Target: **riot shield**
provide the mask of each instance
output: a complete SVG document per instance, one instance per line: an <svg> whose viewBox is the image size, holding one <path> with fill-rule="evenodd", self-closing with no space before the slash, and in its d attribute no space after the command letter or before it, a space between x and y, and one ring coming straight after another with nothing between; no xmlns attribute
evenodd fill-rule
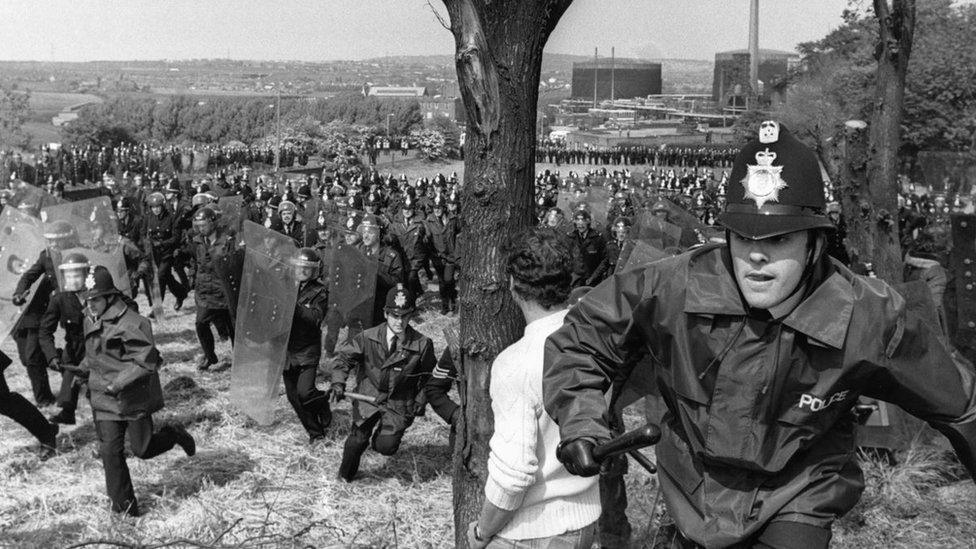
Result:
<svg viewBox="0 0 976 549"><path fill-rule="evenodd" d="M949 194L966 194L971 192L976 182L976 159L971 153L943 151L923 151L918 153L918 159L925 183L935 192L943 192Z"/></svg>
<svg viewBox="0 0 976 549"><path fill-rule="evenodd" d="M358 332L371 327L376 289L378 262L374 259L366 257L358 247L341 242L336 247L333 255L330 276L329 306L340 314L344 324L352 331Z"/></svg>
<svg viewBox="0 0 976 549"><path fill-rule="evenodd" d="M40 213L43 208L60 203L59 199L35 186L22 182L14 186L13 191L13 196L8 200L8 204L14 206L24 213L31 216L40 217Z"/></svg>
<svg viewBox="0 0 976 549"><path fill-rule="evenodd" d="M621 258L618 262L616 268L616 273L624 272L635 268L642 267L654 261L670 256L670 254L648 242L641 240L635 240L630 242L621 253ZM626 253L626 259L623 257Z"/></svg>
<svg viewBox="0 0 976 549"><path fill-rule="evenodd" d="M296 303L299 283L296 270L289 262L297 256L298 249L292 239L247 220L243 225L242 235L245 246L243 277L237 314L233 362L232 363L230 400L244 413L262 425L270 424L278 397L279 382L285 364L288 341Z"/></svg>
<svg viewBox="0 0 976 549"><path fill-rule="evenodd" d="M92 267L99 265L106 267L111 273L116 287L122 292L127 294L130 290L130 282L124 256L124 247L118 231L118 221L109 198L104 196L95 198L45 207L41 212L41 218L46 228L51 228L63 221L69 222L74 231L76 237L63 240L58 247L50 247L49 253L55 265L59 264L62 256L76 252L86 255ZM59 288L63 287L60 269L55 269Z"/></svg>
<svg viewBox="0 0 976 549"><path fill-rule="evenodd" d="M240 235L243 223L247 216L243 196L225 196L218 198L216 207L218 215L218 228L224 232L231 232L236 235Z"/></svg>
<svg viewBox="0 0 976 549"><path fill-rule="evenodd" d="M590 187L586 196L586 203L591 214L594 226L606 226L613 221L607 219L610 203L610 193L608 188L600 186L601 187Z"/></svg>
<svg viewBox="0 0 976 549"><path fill-rule="evenodd" d="M642 240L657 247L662 250L672 247L676 247L680 246L682 232L681 228L667 221L663 218L655 215L649 212L641 212L635 221L633 232L635 239Z"/></svg>
<svg viewBox="0 0 976 549"><path fill-rule="evenodd" d="M0 342L4 341L18 321L24 309L13 305L12 298L21 275L29 269L46 245L41 226L41 221L14 208L6 207L0 214L0 263L3 267L0 271ZM30 290L26 303L30 303L37 286L36 283Z"/></svg>

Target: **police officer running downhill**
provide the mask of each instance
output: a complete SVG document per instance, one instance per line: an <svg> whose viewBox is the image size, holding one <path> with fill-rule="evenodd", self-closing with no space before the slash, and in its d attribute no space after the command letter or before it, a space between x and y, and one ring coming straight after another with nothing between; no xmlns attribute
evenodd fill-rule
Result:
<svg viewBox="0 0 976 549"><path fill-rule="evenodd" d="M885 400L924 420L947 437L970 473L976 476L976 379L971 366L945 345L938 326L927 321L921 303L909 302L884 281L856 275L824 254L826 235L834 227L824 214L824 184L816 156L777 122L764 122L757 140L744 147L734 162L727 206L719 221L727 230L727 243L709 245L609 278L583 298L545 345L544 408L559 424L562 443L557 455L571 473L588 477L601 471L593 456L593 446L609 438L605 392L617 374L655 381L667 408L657 452L662 494L679 532L677 547L741 547L814 548L828 546L833 522L855 506L865 486L855 455L855 422L851 410L859 395Z"/></svg>

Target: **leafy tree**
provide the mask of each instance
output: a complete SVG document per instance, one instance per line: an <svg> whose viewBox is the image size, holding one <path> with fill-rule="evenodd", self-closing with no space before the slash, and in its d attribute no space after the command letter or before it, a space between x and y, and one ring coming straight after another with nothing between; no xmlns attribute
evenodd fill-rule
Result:
<svg viewBox="0 0 976 549"><path fill-rule="evenodd" d="M30 144L30 136L24 131L23 126L31 112L28 93L16 92L6 86L0 86L0 150L5 150L11 148L17 148L26 149Z"/></svg>
<svg viewBox="0 0 976 549"><path fill-rule="evenodd" d="M422 157L429 161L435 161L445 159L448 155L448 149L447 142L443 133L438 130L429 128L421 130L417 133L417 141L420 153Z"/></svg>

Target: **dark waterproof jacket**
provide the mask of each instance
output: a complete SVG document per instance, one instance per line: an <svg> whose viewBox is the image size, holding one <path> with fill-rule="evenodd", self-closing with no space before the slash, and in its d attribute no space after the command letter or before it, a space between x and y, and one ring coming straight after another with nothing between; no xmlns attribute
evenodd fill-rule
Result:
<svg viewBox="0 0 976 549"><path fill-rule="evenodd" d="M194 295L197 306L212 309L227 309L231 306L226 293L227 285L226 274L222 267L233 255L236 248L234 235L217 230L213 239L198 235L192 240L197 269L195 282Z"/></svg>
<svg viewBox="0 0 976 549"><path fill-rule="evenodd" d="M748 538L771 520L785 520L827 527L855 505L864 487L863 478L855 459L854 425L851 410L859 395L885 400L926 421L947 436L970 473L976 473L976 381L972 367L943 344L937 323L929 321L919 302L907 307L905 299L883 281L854 275L838 263L824 261L809 293L787 317L778 321L747 317L724 245L711 245L612 277L588 293L568 314L564 326L552 335L545 346L544 407L558 424L564 442L586 436L600 441L609 438L604 394L615 377L629 375L630 390L653 378L668 410L662 425L663 437L656 450L664 498L683 535L707 547L724 547Z"/></svg>
<svg viewBox="0 0 976 549"><path fill-rule="evenodd" d="M458 218L454 216L450 216L438 217L430 214L425 223L427 233L429 237L432 249L438 258L446 262L452 263L456 263L458 259L456 249L457 237L460 230L460 224Z"/></svg>
<svg viewBox="0 0 976 549"><path fill-rule="evenodd" d="M418 400L422 399L423 389L436 363L432 341L410 327L406 329L396 351L389 357L386 339L388 325L384 322L377 326L363 331L348 339L337 351L338 359L332 374L332 383L346 383L349 376L353 375L356 380L356 391L377 398L377 404L386 406L392 411L405 417L411 417L420 407ZM368 417L376 408L359 402L362 417Z"/></svg>
<svg viewBox="0 0 976 549"><path fill-rule="evenodd" d="M150 321L125 305L124 301L117 297L99 320L85 316L85 356L81 368L89 372L88 383L90 402L96 420L133 420L149 416L163 407L163 398L158 371L162 364L161 356L155 346ZM107 390L110 385L115 389L116 394L108 394Z"/></svg>
<svg viewBox="0 0 976 549"><path fill-rule="evenodd" d="M390 225L390 233L396 237L410 264L412 269L417 269L421 267L423 262L427 257L427 241L426 230L423 222L416 216L408 222L402 216L398 216Z"/></svg>
<svg viewBox="0 0 976 549"><path fill-rule="evenodd" d="M291 368L310 365L317 366L321 355L322 343L321 339L322 333L321 326L328 308L328 289L318 279L312 279L300 285L288 343L287 363L285 368Z"/></svg>

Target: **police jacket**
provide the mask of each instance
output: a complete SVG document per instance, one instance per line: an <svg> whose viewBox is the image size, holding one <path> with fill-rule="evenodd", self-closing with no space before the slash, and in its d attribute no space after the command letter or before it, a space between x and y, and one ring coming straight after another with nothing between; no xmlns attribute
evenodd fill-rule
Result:
<svg viewBox="0 0 976 549"><path fill-rule="evenodd" d="M390 225L390 233L396 237L408 260L417 269L426 257L426 233L424 225L420 220L415 217L406 222L402 215L396 218Z"/></svg>
<svg viewBox="0 0 976 549"><path fill-rule="evenodd" d="M392 355L387 347L387 326L385 322L357 334L346 341L337 351L338 359L332 374L332 382L345 384L350 374L356 379L356 390L360 393L375 397L378 405L384 406L395 413L411 417L420 407L423 388L435 365L436 360L431 340L408 326ZM368 409L362 413L364 418L372 413Z"/></svg>
<svg viewBox="0 0 976 549"><path fill-rule="evenodd" d="M438 217L430 214L425 222L426 228L433 250L440 259L452 263L457 261L456 250L456 246L457 236L459 232L459 222L456 216L446 216Z"/></svg>
<svg viewBox="0 0 976 549"><path fill-rule="evenodd" d="M370 249L363 246L361 248L366 257L374 258L378 261L377 272L377 280L374 301L373 322L370 324L374 326L384 321L383 311L385 298L390 289L394 288L397 284L406 282L406 273L400 253L390 246L381 245L376 253L372 253Z"/></svg>
<svg viewBox="0 0 976 549"><path fill-rule="evenodd" d="M288 343L287 368L300 366L313 365L317 366L320 358L322 345L321 338L322 334L321 325L324 319L328 306L328 290L318 279L312 279L300 285Z"/></svg>
<svg viewBox="0 0 976 549"><path fill-rule="evenodd" d="M57 290L57 280L52 261L46 248L40 254L36 262L21 276L13 294L19 294L27 292L36 281L41 278L35 293L18 322L16 329L38 328L42 317L46 311L51 297Z"/></svg>
<svg viewBox="0 0 976 549"><path fill-rule="evenodd" d="M181 234L176 216L164 207L158 216L149 211L144 218L142 234L146 237L142 243L147 254L152 253L155 261L160 262L165 258L171 258L180 242Z"/></svg>
<svg viewBox="0 0 976 549"><path fill-rule="evenodd" d="M425 386L424 391L428 402L437 415L449 424L453 423L453 415L460 406L450 398L449 393L453 386L457 377L457 372L450 348L445 348Z"/></svg>
<svg viewBox="0 0 976 549"><path fill-rule="evenodd" d="M605 256L598 267L586 282L586 285L593 286L597 284L605 278L615 273L623 249L627 241L619 241L614 238L607 242Z"/></svg>
<svg viewBox="0 0 976 549"><path fill-rule="evenodd" d="M272 220L271 229L272 230L289 237L293 239L297 246L301 247L306 245L307 238L306 237L305 226L301 221L294 220L289 224L285 225L279 217L276 217Z"/></svg>
<svg viewBox="0 0 976 549"><path fill-rule="evenodd" d="M594 228L588 228L585 234L580 234L575 228L568 233L573 258L573 266L572 266L574 286L585 285L587 281L594 274L606 255L606 241L602 234Z"/></svg>
<svg viewBox="0 0 976 549"><path fill-rule="evenodd" d="M629 375L628 388L646 392L647 381L654 381L667 408L657 452L663 495L682 534L707 547L725 547L750 536L771 520L786 520L826 527L856 504L865 484L855 458L854 424L851 409L859 395L885 400L924 420L948 437L968 471L976 473L976 388L972 367L944 346L937 325L924 318L918 303L910 307L899 293L880 280L857 276L838 263L824 259L805 298L782 320L765 320L746 314L724 245L711 245L611 277L589 293L568 314L564 326L547 341L544 378L544 407L557 422L564 442L586 436L600 441L609 437L604 394L615 375Z"/></svg>
<svg viewBox="0 0 976 549"><path fill-rule="evenodd" d="M198 307L203 307L211 309L228 309L230 305L226 291L227 281L221 274L227 275L221 267L235 251L235 239L233 235L218 229L211 237L195 236L193 240L194 255L197 267L194 296Z"/></svg>
<svg viewBox="0 0 976 549"><path fill-rule="evenodd" d="M54 336L59 324L65 331L65 345L61 359L65 364L79 365L84 357L85 346L84 329L84 303L79 293L63 291L55 294L50 300L49 305L41 320L39 328L39 344L47 363L50 364L53 359L58 358Z"/></svg>
<svg viewBox="0 0 976 549"><path fill-rule="evenodd" d="M84 323L85 357L80 367L88 372L88 383L90 402L96 420L132 420L145 417L163 408L163 398L158 371L163 361L155 346L150 322L125 304L117 295L99 320L86 314ZM109 386L114 388L113 395L108 392Z"/></svg>

